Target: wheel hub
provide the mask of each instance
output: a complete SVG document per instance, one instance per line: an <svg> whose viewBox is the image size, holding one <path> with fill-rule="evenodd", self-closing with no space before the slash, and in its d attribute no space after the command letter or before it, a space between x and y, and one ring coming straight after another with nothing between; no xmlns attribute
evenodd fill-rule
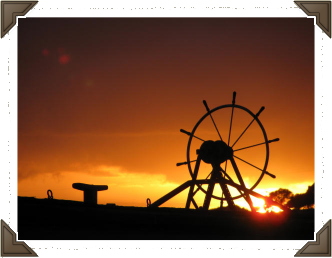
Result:
<svg viewBox="0 0 332 258"><path fill-rule="evenodd" d="M200 149L197 150L197 154L200 154L202 159L205 163L212 164L216 164L220 165L220 164L233 157L233 149L229 146L223 141L219 140L217 141L213 141L209 140L211 141L204 141L200 148Z"/></svg>

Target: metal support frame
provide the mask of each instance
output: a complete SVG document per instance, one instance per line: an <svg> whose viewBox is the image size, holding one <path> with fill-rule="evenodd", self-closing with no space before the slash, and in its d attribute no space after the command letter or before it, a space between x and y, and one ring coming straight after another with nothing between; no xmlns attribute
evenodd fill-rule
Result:
<svg viewBox="0 0 332 258"><path fill-rule="evenodd" d="M205 194L203 205L203 209L207 210L209 209L212 198L220 200L220 206L223 207L223 202L226 200L228 207L232 209L235 207L234 200L243 197L249 205L252 212L256 211L250 195L263 199L268 203L276 206L286 211L288 208L283 206L267 197L261 195L253 191L260 182L265 174L275 178L276 176L266 171L269 158L269 144L273 142L279 141L279 138L268 140L265 130L258 118L265 108L264 106L255 114L245 107L235 104L236 92L233 92L233 97L232 104L222 105L211 110L205 100L202 100L207 112L196 124L191 132L182 129L179 131L189 136L187 148L187 161L175 164L179 166L187 164L192 180L186 182L152 204L148 207L158 207L190 186L186 203L185 208L189 209L192 203L197 210L198 206L194 199L195 194L199 191ZM255 147L261 145L265 145L266 152L265 161L263 168L258 167L243 159L234 155L234 152ZM265 141L241 148L233 150L234 145L238 142L248 129L256 120L262 133ZM251 116L252 120L234 142L231 146L230 142L231 134L233 123L233 117L235 109L243 110ZM231 108L231 113L228 137L228 141L223 141L219 130L212 115L216 111L220 110L225 108ZM261 174L257 181L248 189L245 184L235 160L235 158L261 171ZM196 130L206 117L210 117L215 129L218 134L220 141L205 140L195 135ZM205 180L198 180L197 177L201 161L212 165L212 171ZM197 139L203 142L200 149L196 151L197 159L193 161L190 157L191 149L191 143L193 138ZM227 173L227 161L230 161L239 183L235 183ZM216 183L220 185L222 192L222 197L213 194ZM233 198L227 186L231 186L238 190L239 194ZM197 161L193 172L191 163ZM201 186L208 183L207 191ZM225 162L225 169L220 168L223 162Z"/></svg>
<svg viewBox="0 0 332 258"><path fill-rule="evenodd" d="M226 186L229 185L235 188L240 191L246 192L247 195L251 195L258 198L262 199L267 203L271 205L276 206L285 211L289 211L289 208L286 207L274 201L268 197L257 193L253 191L230 180L221 177L217 179L200 179L195 181L191 180L188 181L178 187L169 193L159 199L155 202L151 204L148 208L154 208L158 207L178 194L185 190L190 186L194 186L197 184L203 185L206 184L222 184ZM194 203L195 208L198 208L196 203L192 198L193 205Z"/></svg>

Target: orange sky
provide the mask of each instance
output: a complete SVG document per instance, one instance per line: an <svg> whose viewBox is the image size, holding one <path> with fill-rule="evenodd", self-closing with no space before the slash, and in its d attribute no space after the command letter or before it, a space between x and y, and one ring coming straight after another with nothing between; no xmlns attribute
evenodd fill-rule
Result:
<svg viewBox="0 0 332 258"><path fill-rule="evenodd" d="M304 192L314 181L314 28L311 18L245 19L76 19L27 18L19 19L18 36L18 195L46 198L47 189L52 189L55 199L83 200L82 192L72 189L72 183L107 184L110 190L99 193L98 202L135 206L146 206L146 197L154 201L190 178L187 166L176 167L175 163L186 161L186 152L188 137L180 132L181 128L190 131L206 111L202 102L204 98L211 108L231 103L233 90L237 92L236 104L244 106L256 114L262 105L266 108L259 117L267 133L269 139L280 138L279 142L270 144L270 159L267 171L277 175L276 179L265 176L256 190L262 194L280 188L288 188L295 193ZM262 168L264 161L264 148L258 147L242 151L239 156ZM231 142L235 140L250 121L250 117L235 110ZM251 127L235 146L239 148L261 142L260 133L256 125ZM230 108L215 115L215 119L223 139L227 141L230 117ZM259 171L237 161L246 184L251 185L261 175ZM196 134L206 140L217 140L218 136L210 120L206 120ZM169 201L165 206L185 207L186 192ZM210 171L208 166L203 166L198 177L205 178ZM193 150L198 149L201 143L195 140Z"/></svg>

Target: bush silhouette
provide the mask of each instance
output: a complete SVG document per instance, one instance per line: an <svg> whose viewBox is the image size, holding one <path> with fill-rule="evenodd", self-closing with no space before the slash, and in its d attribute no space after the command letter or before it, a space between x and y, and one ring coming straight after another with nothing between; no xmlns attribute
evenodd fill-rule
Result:
<svg viewBox="0 0 332 258"><path fill-rule="evenodd" d="M313 208L314 206L314 184L310 186L308 186L306 193L302 194L296 194L294 195L290 190L281 188L275 191L270 193L269 196L270 198L279 203L290 208L298 209L305 208ZM264 205L265 209L269 208L272 205L266 204Z"/></svg>
<svg viewBox="0 0 332 258"><path fill-rule="evenodd" d="M301 208L310 208L314 206L314 183L313 185L308 187L307 192L303 194L297 194L291 198L289 202L287 203L290 208L300 209Z"/></svg>
<svg viewBox="0 0 332 258"><path fill-rule="evenodd" d="M275 191L270 193L269 196L270 198L279 203L283 205L287 206L287 203L292 199L294 195L290 190L281 188Z"/></svg>

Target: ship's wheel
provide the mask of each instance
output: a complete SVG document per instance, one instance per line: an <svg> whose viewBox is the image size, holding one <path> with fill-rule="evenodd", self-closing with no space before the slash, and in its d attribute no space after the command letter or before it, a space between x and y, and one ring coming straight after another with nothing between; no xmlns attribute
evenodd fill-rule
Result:
<svg viewBox="0 0 332 258"><path fill-rule="evenodd" d="M189 137L187 148L187 162L179 163L177 165L187 164L190 175L193 181L197 181L199 165L201 161L212 166L212 170L206 178L217 179L224 178L238 183L244 188L248 188L252 190L256 188L263 178L265 174L275 178L275 176L266 171L269 159L269 143L280 140L278 139L268 140L266 132L258 117L264 109L264 106L255 114L245 107L235 104L236 92L234 92L232 104L222 105L210 110L206 101L203 102L207 112L195 125L191 133L181 129L180 131L190 136ZM221 182L222 195L213 195L214 183L211 182L206 190L201 183L195 183L196 189L192 186L188 198L187 207L192 203L196 206L193 196L199 191L203 192L206 196L205 197L203 208L208 208L210 204L211 198L213 198L221 201L221 205L225 200L229 206L233 206L233 200L244 197L252 209L252 202L250 198L250 194L245 191L237 189L237 194L230 195L227 184ZM241 113L241 117L249 117L249 123L237 137L235 141L231 144L230 140L233 128L233 119L235 113ZM241 158L240 151L250 149L254 151L254 147L260 146L260 163L261 167L256 166L249 161ZM202 139L200 135L196 134L200 127L207 119L214 127L217 140ZM215 121L214 116L220 112L227 112L230 116L230 121L226 123L229 129L226 135L222 135ZM242 165L245 164L253 168L259 172L253 182L248 186L249 182L245 184L242 175L242 171L238 165L239 162L245 170L249 168ZM236 148L236 144L243 138L245 138L246 133L251 135L255 133L255 138L260 138L256 135L260 133L261 142L240 148ZM195 149L197 158L193 161L193 141L197 141L201 143L200 149ZM256 128L255 132L248 130L251 127ZM195 169L191 166L196 162ZM232 175L227 171L232 170ZM223 127L225 127L225 123L223 120Z"/></svg>
<svg viewBox="0 0 332 258"><path fill-rule="evenodd" d="M189 137L186 154L187 158L187 162L177 163L177 166L188 165L188 169L192 180L188 181L149 206L154 207L158 206L176 195L188 187L189 191L185 208L189 208L192 203L197 210L199 208L195 200L195 195L199 192L204 194L204 202L202 208L208 210L212 199L220 200L222 206L225 201L232 210L235 199L244 198L253 212L255 210L251 198L253 196L263 199L271 204L278 206L284 210L285 208L266 197L259 194L253 191L261 181L266 174L275 179L275 176L267 171L269 156L269 144L273 142L279 141L279 139L268 140L266 132L262 124L259 119L259 115L266 109L262 106L256 114L245 107L235 104L236 94L234 91L233 96L232 104L222 105L210 110L206 101L203 101L207 113L198 121L191 132L181 129L180 131L188 135ZM254 127L256 131L260 136L261 141L253 144L238 147L238 142L244 138L250 127ZM241 151L246 150L251 150L255 152L257 146L260 146L260 165L255 164L248 160L241 157ZM233 128L234 113L242 113L241 119L245 121L244 116L247 116L248 123L241 130L236 130L235 138L232 134ZM230 115L229 123L223 120L223 127L226 123L229 129L226 134L225 130L220 131L214 118L217 117L217 113L226 113ZM243 164L257 171L256 179L245 183L243 177L242 173L248 170L240 168ZM216 137L208 137L212 134L199 135L199 129L203 123L208 123L214 127ZM202 180L197 178L205 173L199 172L203 164L211 172ZM218 195L214 193L215 185L219 185L222 192ZM236 139L231 141L231 136ZM229 188L233 188L231 192Z"/></svg>

